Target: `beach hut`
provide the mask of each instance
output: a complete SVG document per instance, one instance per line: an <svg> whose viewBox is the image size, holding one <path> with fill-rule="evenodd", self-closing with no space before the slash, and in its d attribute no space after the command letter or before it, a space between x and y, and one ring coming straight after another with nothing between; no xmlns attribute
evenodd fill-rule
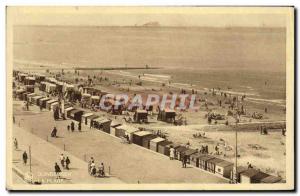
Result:
<svg viewBox="0 0 300 196"><path fill-rule="evenodd" d="M19 100L23 100L23 95L26 91L23 89L20 89L16 90L16 95Z"/></svg>
<svg viewBox="0 0 300 196"><path fill-rule="evenodd" d="M33 104L36 104L38 98L42 98L44 96L37 95L35 96L29 97L29 102Z"/></svg>
<svg viewBox="0 0 300 196"><path fill-rule="evenodd" d="M40 106L41 102L42 99L47 98L43 96L41 97L36 99L36 105L39 106Z"/></svg>
<svg viewBox="0 0 300 196"><path fill-rule="evenodd" d="M54 110L55 108L59 107L59 102L55 102L50 105L50 110Z"/></svg>
<svg viewBox="0 0 300 196"><path fill-rule="evenodd" d="M201 156L203 156L205 155L199 152L198 152L196 153L195 153L191 155L190 156L190 164L196 167L199 167L199 160Z"/></svg>
<svg viewBox="0 0 300 196"><path fill-rule="evenodd" d="M22 100L26 101L27 99L27 95L31 93L29 92L24 92L22 95Z"/></svg>
<svg viewBox="0 0 300 196"><path fill-rule="evenodd" d="M66 108L65 106L64 112L65 116L69 118L70 112L75 109L72 107L68 107Z"/></svg>
<svg viewBox="0 0 300 196"><path fill-rule="evenodd" d="M156 138L155 138L151 140L150 141L150 148L149 149L154 151L157 152L158 151L158 147L159 143L163 142L164 141L166 140L163 138L158 137Z"/></svg>
<svg viewBox="0 0 300 196"><path fill-rule="evenodd" d="M39 105L43 108L46 108L46 102L52 99L49 99L51 98L46 97L44 98L39 101Z"/></svg>
<svg viewBox="0 0 300 196"><path fill-rule="evenodd" d="M70 118L79 122L81 122L82 114L83 116L84 111L77 109L73 109L75 110L71 110L69 114L69 117L68 114L67 112L67 117L68 117Z"/></svg>
<svg viewBox="0 0 300 196"><path fill-rule="evenodd" d="M275 176L269 175L271 176L266 177L261 180L261 183L265 183L269 184L276 183L280 182L282 179L281 177Z"/></svg>
<svg viewBox="0 0 300 196"><path fill-rule="evenodd" d="M205 155L200 157L199 158L199 168L206 170L207 170L207 161L208 161L214 158L215 157L213 157L209 155Z"/></svg>
<svg viewBox="0 0 300 196"><path fill-rule="evenodd" d="M191 155L192 155L198 152L196 149L189 149L185 151L184 155L187 156L187 163L191 164L190 163L190 161Z"/></svg>
<svg viewBox="0 0 300 196"><path fill-rule="evenodd" d="M216 163L215 169L215 173L220 176L222 176L226 178L230 178L233 168L234 164L228 161L225 161L224 159L224 161Z"/></svg>
<svg viewBox="0 0 300 196"><path fill-rule="evenodd" d="M133 135L133 133L139 131L139 129L132 126L126 125L124 124L115 128L115 133L117 137L124 137L126 133L129 137L129 140L132 141Z"/></svg>
<svg viewBox="0 0 300 196"><path fill-rule="evenodd" d="M27 93L26 100L27 101L31 102L30 101L31 97L36 96L36 93L29 93L28 95Z"/></svg>
<svg viewBox="0 0 300 196"><path fill-rule="evenodd" d="M85 113L82 115L82 119L81 122L85 124L86 126L87 124L87 117L91 116L94 114L92 113Z"/></svg>
<svg viewBox="0 0 300 196"><path fill-rule="evenodd" d="M27 92L34 93L34 85L26 85L25 88Z"/></svg>
<svg viewBox="0 0 300 196"><path fill-rule="evenodd" d="M18 78L19 82L23 82L24 84L25 79L28 75L23 73L19 73L18 76Z"/></svg>
<svg viewBox="0 0 300 196"><path fill-rule="evenodd" d="M207 171L212 172L210 173L215 173L216 169L216 164L220 162L225 161L223 160L218 158L214 158L207 161Z"/></svg>
<svg viewBox="0 0 300 196"><path fill-rule="evenodd" d="M162 142L158 144L158 152L167 156L171 155L170 154L170 148L171 144L174 144L170 141L165 140L165 141Z"/></svg>
<svg viewBox="0 0 300 196"><path fill-rule="evenodd" d="M175 158L181 161L185 153L185 151L186 151L189 149L184 146L181 146L179 147L175 150Z"/></svg>
<svg viewBox="0 0 300 196"><path fill-rule="evenodd" d="M138 123L144 122L148 122L148 112L145 110L136 110L134 116L134 121Z"/></svg>
<svg viewBox="0 0 300 196"><path fill-rule="evenodd" d="M142 146L148 149L150 148L150 141L155 138L157 138L157 136L152 134L150 135L148 135L142 138Z"/></svg>
<svg viewBox="0 0 300 196"><path fill-rule="evenodd" d="M46 109L51 110L51 104L57 102L57 100L51 99L47 101L46 104Z"/></svg>
<svg viewBox="0 0 300 196"><path fill-rule="evenodd" d="M55 91L56 89L56 84L48 83L46 83L46 88L45 90L47 93L51 93Z"/></svg>
<svg viewBox="0 0 300 196"><path fill-rule="evenodd" d="M166 122L175 122L176 113L175 110L167 109L163 110L160 110L158 116L158 120Z"/></svg>
<svg viewBox="0 0 300 196"><path fill-rule="evenodd" d="M143 138L152 134L151 132L147 131L137 131L139 132L135 132L133 135L133 141L132 141L133 143L138 145L141 146L143 145Z"/></svg>
<svg viewBox="0 0 300 196"><path fill-rule="evenodd" d="M93 127L92 124L94 119L98 118L99 116L94 114L93 115L86 117L87 121L87 125L90 125L88 126Z"/></svg>
<svg viewBox="0 0 300 196"><path fill-rule="evenodd" d="M233 182L236 177L237 179L236 178L237 182L240 182L240 174L247 170L248 168L243 166L239 166L236 168L237 170L237 176L235 176L235 167L234 166L232 171L231 172L231 176L230 178Z"/></svg>
<svg viewBox="0 0 300 196"><path fill-rule="evenodd" d="M122 125L122 122L115 120L114 119L111 123L110 128L110 134L115 136L115 128Z"/></svg>
<svg viewBox="0 0 300 196"><path fill-rule="evenodd" d="M98 105L99 105L100 101L100 97L98 96L91 96L91 104Z"/></svg>
<svg viewBox="0 0 300 196"><path fill-rule="evenodd" d="M110 133L110 128L111 120L106 118L100 117L93 120L93 127L103 131L107 133Z"/></svg>
<svg viewBox="0 0 300 196"><path fill-rule="evenodd" d="M26 78L25 76L25 85L34 85L36 80L35 77L31 77L27 76Z"/></svg>
<svg viewBox="0 0 300 196"><path fill-rule="evenodd" d="M256 183L260 183L264 178L269 177L269 175L263 172L262 172L259 170L251 168L248 169L240 174L240 182L243 184Z"/></svg>

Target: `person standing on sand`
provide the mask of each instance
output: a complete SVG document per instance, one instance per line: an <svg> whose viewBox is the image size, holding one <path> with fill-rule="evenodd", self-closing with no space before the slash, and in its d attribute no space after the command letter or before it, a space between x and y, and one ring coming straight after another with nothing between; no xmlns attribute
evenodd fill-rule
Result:
<svg viewBox="0 0 300 196"><path fill-rule="evenodd" d="M16 151L18 148L18 143L16 138L14 138L14 145Z"/></svg>
<svg viewBox="0 0 300 196"><path fill-rule="evenodd" d="M175 156L175 148L174 150L173 146L171 146L170 151L170 160L174 160Z"/></svg>
<svg viewBox="0 0 300 196"><path fill-rule="evenodd" d="M75 125L73 121L71 123L71 130L73 133L75 129Z"/></svg>
<svg viewBox="0 0 300 196"><path fill-rule="evenodd" d="M60 178L60 174L61 170L58 164L56 162L54 167L55 171L55 172L57 176L57 178Z"/></svg>
<svg viewBox="0 0 300 196"><path fill-rule="evenodd" d="M27 163L28 156L26 152L25 150L22 156L24 165L28 164Z"/></svg>
<svg viewBox="0 0 300 196"><path fill-rule="evenodd" d="M81 122L79 122L78 125L78 131L81 131Z"/></svg>
<svg viewBox="0 0 300 196"><path fill-rule="evenodd" d="M69 170L69 164L71 163L69 157L67 156L65 161L66 163L66 169Z"/></svg>
<svg viewBox="0 0 300 196"><path fill-rule="evenodd" d="M65 158L63 154L62 155L61 153L60 158L61 165L64 169L65 165Z"/></svg>

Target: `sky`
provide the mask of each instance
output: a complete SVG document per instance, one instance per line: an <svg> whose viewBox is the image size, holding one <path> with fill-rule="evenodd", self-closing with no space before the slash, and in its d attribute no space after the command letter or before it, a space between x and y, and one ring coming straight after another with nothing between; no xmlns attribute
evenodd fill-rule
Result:
<svg viewBox="0 0 300 196"><path fill-rule="evenodd" d="M241 27L285 27L287 16L288 7L282 8L277 7L267 8L226 8L226 10L222 8L194 7L172 7L170 8L162 7L82 7L7 7L8 15L7 19L15 25L77 25L81 26L85 25L90 26L127 26L142 25L149 22L157 22L162 26L195 26L218 27L238 26Z"/></svg>

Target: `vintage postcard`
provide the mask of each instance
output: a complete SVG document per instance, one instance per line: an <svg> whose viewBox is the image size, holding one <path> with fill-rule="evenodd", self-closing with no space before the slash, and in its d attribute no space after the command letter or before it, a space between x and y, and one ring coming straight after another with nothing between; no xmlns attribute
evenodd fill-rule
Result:
<svg viewBox="0 0 300 196"><path fill-rule="evenodd" d="M7 186L8 190L197 190L294 190L294 149L294 7L288 7L27 7L7 6L7 13Z"/></svg>

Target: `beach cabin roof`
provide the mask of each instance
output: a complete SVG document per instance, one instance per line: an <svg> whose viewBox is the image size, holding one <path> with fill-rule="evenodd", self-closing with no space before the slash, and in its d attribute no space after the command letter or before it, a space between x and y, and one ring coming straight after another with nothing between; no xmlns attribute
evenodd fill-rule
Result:
<svg viewBox="0 0 300 196"><path fill-rule="evenodd" d="M139 109L135 111L138 113L147 113L147 111L145 110L141 110Z"/></svg>
<svg viewBox="0 0 300 196"><path fill-rule="evenodd" d="M83 111L78 109L75 109L71 111L70 114L75 114L80 112L84 112Z"/></svg>
<svg viewBox="0 0 300 196"><path fill-rule="evenodd" d="M228 161L222 160L224 161L216 163L216 165L222 167L226 167L234 164Z"/></svg>
<svg viewBox="0 0 300 196"><path fill-rule="evenodd" d="M69 107L65 109L65 111L69 111L75 109L73 107Z"/></svg>
<svg viewBox="0 0 300 196"><path fill-rule="evenodd" d="M199 152L189 155L192 157L198 158L202 156L204 156L206 155Z"/></svg>
<svg viewBox="0 0 300 196"><path fill-rule="evenodd" d="M15 91L17 92L15 93L21 93L26 91L23 89L19 89Z"/></svg>
<svg viewBox="0 0 300 196"><path fill-rule="evenodd" d="M98 96L91 96L91 99L100 99L100 97Z"/></svg>
<svg viewBox="0 0 300 196"><path fill-rule="evenodd" d="M37 95L37 96L32 97L35 99L43 98L42 97L44 96Z"/></svg>
<svg viewBox="0 0 300 196"><path fill-rule="evenodd" d="M48 100L47 103L50 104L58 101L53 99L52 100Z"/></svg>
<svg viewBox="0 0 300 196"><path fill-rule="evenodd" d="M152 133L148 131L140 131L133 133L138 136L140 136L143 137L141 136L151 135Z"/></svg>
<svg viewBox="0 0 300 196"><path fill-rule="evenodd" d="M187 149L189 150L185 151L185 155L189 156L198 152L197 150L193 149Z"/></svg>
<svg viewBox="0 0 300 196"><path fill-rule="evenodd" d="M87 119L94 119L99 117L100 116L94 114L92 115L87 117Z"/></svg>
<svg viewBox="0 0 300 196"><path fill-rule="evenodd" d="M118 121L112 120L114 121L112 121L110 126L114 128L118 126L122 125L122 123Z"/></svg>
<svg viewBox="0 0 300 196"><path fill-rule="evenodd" d="M172 144L172 143L173 142L169 141L166 140L162 142L158 145L162 146L166 146Z"/></svg>
<svg viewBox="0 0 300 196"><path fill-rule="evenodd" d="M214 158L207 161L214 164L216 164L220 162L225 161L223 160L218 158Z"/></svg>
<svg viewBox="0 0 300 196"><path fill-rule="evenodd" d="M252 177L255 176L258 172L259 174L259 170L253 169L254 168L250 168L246 170L247 171L242 172L242 176L243 175L250 177Z"/></svg>
<svg viewBox="0 0 300 196"><path fill-rule="evenodd" d="M81 116L84 117L92 116L94 114L92 113L85 113Z"/></svg>
<svg viewBox="0 0 300 196"><path fill-rule="evenodd" d="M37 94L35 93L31 93L26 96L35 96Z"/></svg>
<svg viewBox="0 0 300 196"><path fill-rule="evenodd" d="M152 138L151 142L157 143L165 141L165 139L160 137L158 137L153 139Z"/></svg>
<svg viewBox="0 0 300 196"><path fill-rule="evenodd" d="M112 121L106 118L100 117L93 120L97 122L100 124L106 123Z"/></svg>
<svg viewBox="0 0 300 196"><path fill-rule="evenodd" d="M271 176L266 177L261 180L262 183L276 183L281 181L283 179L280 177L275 176L269 175Z"/></svg>
<svg viewBox="0 0 300 196"><path fill-rule="evenodd" d="M175 150L179 152L183 152L187 150L189 150L184 146L180 146Z"/></svg>
<svg viewBox="0 0 300 196"><path fill-rule="evenodd" d="M123 130L128 133L133 133L139 131L139 129L135 127L131 126L130 126L123 124L123 125L116 127L116 129L120 129Z"/></svg>
<svg viewBox="0 0 300 196"><path fill-rule="evenodd" d="M84 97L91 97L91 94L85 93L81 95Z"/></svg>
<svg viewBox="0 0 300 196"><path fill-rule="evenodd" d="M44 99L43 97L40 101L50 100L50 98L46 97Z"/></svg>
<svg viewBox="0 0 300 196"><path fill-rule="evenodd" d="M260 181L265 178L270 176L270 175L260 171L258 173L253 176L252 175L252 179L254 179L256 181Z"/></svg>
<svg viewBox="0 0 300 196"><path fill-rule="evenodd" d="M27 80L35 80L35 77L26 77Z"/></svg>
<svg viewBox="0 0 300 196"><path fill-rule="evenodd" d="M205 161L207 161L214 158L214 157L207 155L203 155L205 156L200 156L199 159Z"/></svg>
<svg viewBox="0 0 300 196"><path fill-rule="evenodd" d="M175 110L169 109L168 109L163 110L167 113L175 113Z"/></svg>

